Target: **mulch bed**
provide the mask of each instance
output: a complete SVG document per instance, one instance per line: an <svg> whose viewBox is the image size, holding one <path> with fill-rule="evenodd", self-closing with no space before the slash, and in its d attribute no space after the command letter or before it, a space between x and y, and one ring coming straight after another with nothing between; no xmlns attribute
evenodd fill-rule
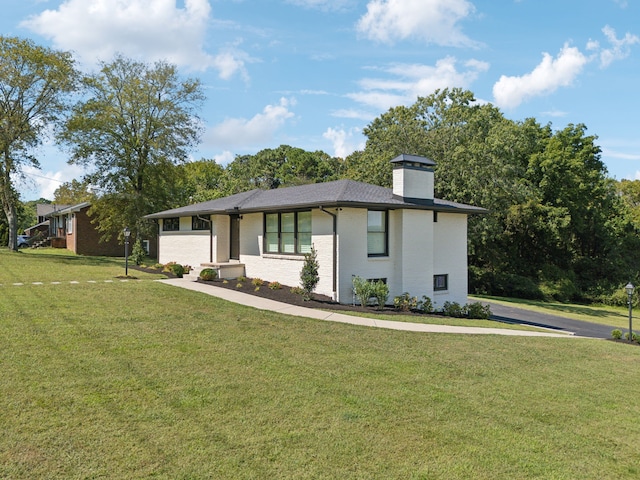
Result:
<svg viewBox="0 0 640 480"><path fill-rule="evenodd" d="M269 283L265 281L262 286L258 287L254 286L251 279L247 278L245 282L239 282L234 279L225 281L220 279L211 281L204 281L199 279L198 283L208 284L217 287L225 288L293 305L311 308L330 310L358 312L412 315L425 315L418 312L401 312L391 306L385 306L383 310L376 307L362 307L358 304L354 305L337 303L328 296L312 293L310 300L304 300L302 295L291 291L293 287L283 285L278 289L269 288Z"/></svg>

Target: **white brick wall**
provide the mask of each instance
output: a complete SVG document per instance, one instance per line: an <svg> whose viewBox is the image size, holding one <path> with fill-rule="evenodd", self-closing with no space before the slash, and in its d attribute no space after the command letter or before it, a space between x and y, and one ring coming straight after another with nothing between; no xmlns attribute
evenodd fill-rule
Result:
<svg viewBox="0 0 640 480"><path fill-rule="evenodd" d="M165 264L174 261L183 265L189 265L193 267L197 267L203 262L207 262L209 258L209 231L198 231L162 232L161 230L159 240L159 262Z"/></svg>
<svg viewBox="0 0 640 480"><path fill-rule="evenodd" d="M467 215L438 213L438 222L433 223L433 212L421 210L389 210L389 257L367 257L367 208L344 208L329 210L337 215L338 237L338 262L337 299L344 304L352 302L352 279L354 275L366 278L386 278L390 288L390 300L406 291L415 296L427 295L440 307L446 300L467 303ZM304 255L275 255L262 253L263 213L244 214L240 222L240 262L245 264L247 276L294 286L300 286L300 274L304 259ZM164 263L172 261L197 267L202 263L210 261L210 236L208 231L191 231L191 218L187 217L181 219L179 232L159 232L159 262ZM320 280L315 292L333 297L333 217L315 208L312 212L312 240L318 256ZM225 262L229 260L229 217L225 215L213 216L213 262ZM433 292L433 274L448 274L448 290L444 292Z"/></svg>
<svg viewBox="0 0 640 480"><path fill-rule="evenodd" d="M247 277L259 278L270 282L277 281L284 285L293 286L300 286L300 274L304 261L304 255L294 255L262 254L263 244L263 214L258 214L244 215L240 225L241 235L240 261L245 264ZM329 215L318 210L312 210L312 241L317 253L320 280L315 292L332 297L332 272L333 268L332 257L333 246L332 227L332 219Z"/></svg>
<svg viewBox="0 0 640 480"><path fill-rule="evenodd" d="M463 304L467 303L468 285L467 258L467 215L439 213L438 215L438 222L434 224L435 228L434 233L435 252L434 257L434 274L448 274L448 290L443 292L435 292L432 298L437 306L441 306L446 300Z"/></svg>

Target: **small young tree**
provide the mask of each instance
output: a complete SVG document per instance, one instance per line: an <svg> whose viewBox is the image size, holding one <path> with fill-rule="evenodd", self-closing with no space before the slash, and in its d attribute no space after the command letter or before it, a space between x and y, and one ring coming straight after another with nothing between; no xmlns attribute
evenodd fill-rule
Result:
<svg viewBox="0 0 640 480"><path fill-rule="evenodd" d="M320 279L318 274L319 266L317 259L317 254L313 245L310 253L305 254L304 264L300 274L301 284L303 291L303 298L307 301L311 299L311 294L315 289Z"/></svg>

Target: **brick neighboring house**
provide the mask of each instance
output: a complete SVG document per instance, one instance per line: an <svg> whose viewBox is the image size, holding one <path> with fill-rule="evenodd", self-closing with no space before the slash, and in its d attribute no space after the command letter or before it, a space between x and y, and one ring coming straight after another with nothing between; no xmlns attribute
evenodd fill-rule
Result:
<svg viewBox="0 0 640 480"><path fill-rule="evenodd" d="M93 223L88 211L91 206L90 202L84 202L79 204L66 207L52 212L47 215L49 219L49 236L51 240L51 246L55 248L65 248L79 255L110 256L124 256L124 246L117 238L113 237L108 241L100 241L102 234L97 230L97 225ZM157 256L157 241L143 240L143 245L151 257ZM133 245L129 245L130 253Z"/></svg>
<svg viewBox="0 0 640 480"><path fill-rule="evenodd" d="M36 204L37 224L25 229L25 234L31 237L35 237L39 233L46 238L49 234L49 228L50 222L48 218L48 215L57 210L61 210L70 207L70 205L60 204Z"/></svg>

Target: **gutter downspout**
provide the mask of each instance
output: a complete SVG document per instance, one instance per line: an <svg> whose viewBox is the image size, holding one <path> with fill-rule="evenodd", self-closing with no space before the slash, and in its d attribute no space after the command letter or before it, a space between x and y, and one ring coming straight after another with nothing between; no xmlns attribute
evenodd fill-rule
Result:
<svg viewBox="0 0 640 480"><path fill-rule="evenodd" d="M209 247L210 253L209 263L213 263L213 236L212 221L213 220L204 218L199 215L195 215L199 220L204 221L209 223L210 243Z"/></svg>
<svg viewBox="0 0 640 480"><path fill-rule="evenodd" d="M326 210L321 206L319 206L319 210L333 217L333 265L332 280L333 300L337 302L337 215Z"/></svg>

